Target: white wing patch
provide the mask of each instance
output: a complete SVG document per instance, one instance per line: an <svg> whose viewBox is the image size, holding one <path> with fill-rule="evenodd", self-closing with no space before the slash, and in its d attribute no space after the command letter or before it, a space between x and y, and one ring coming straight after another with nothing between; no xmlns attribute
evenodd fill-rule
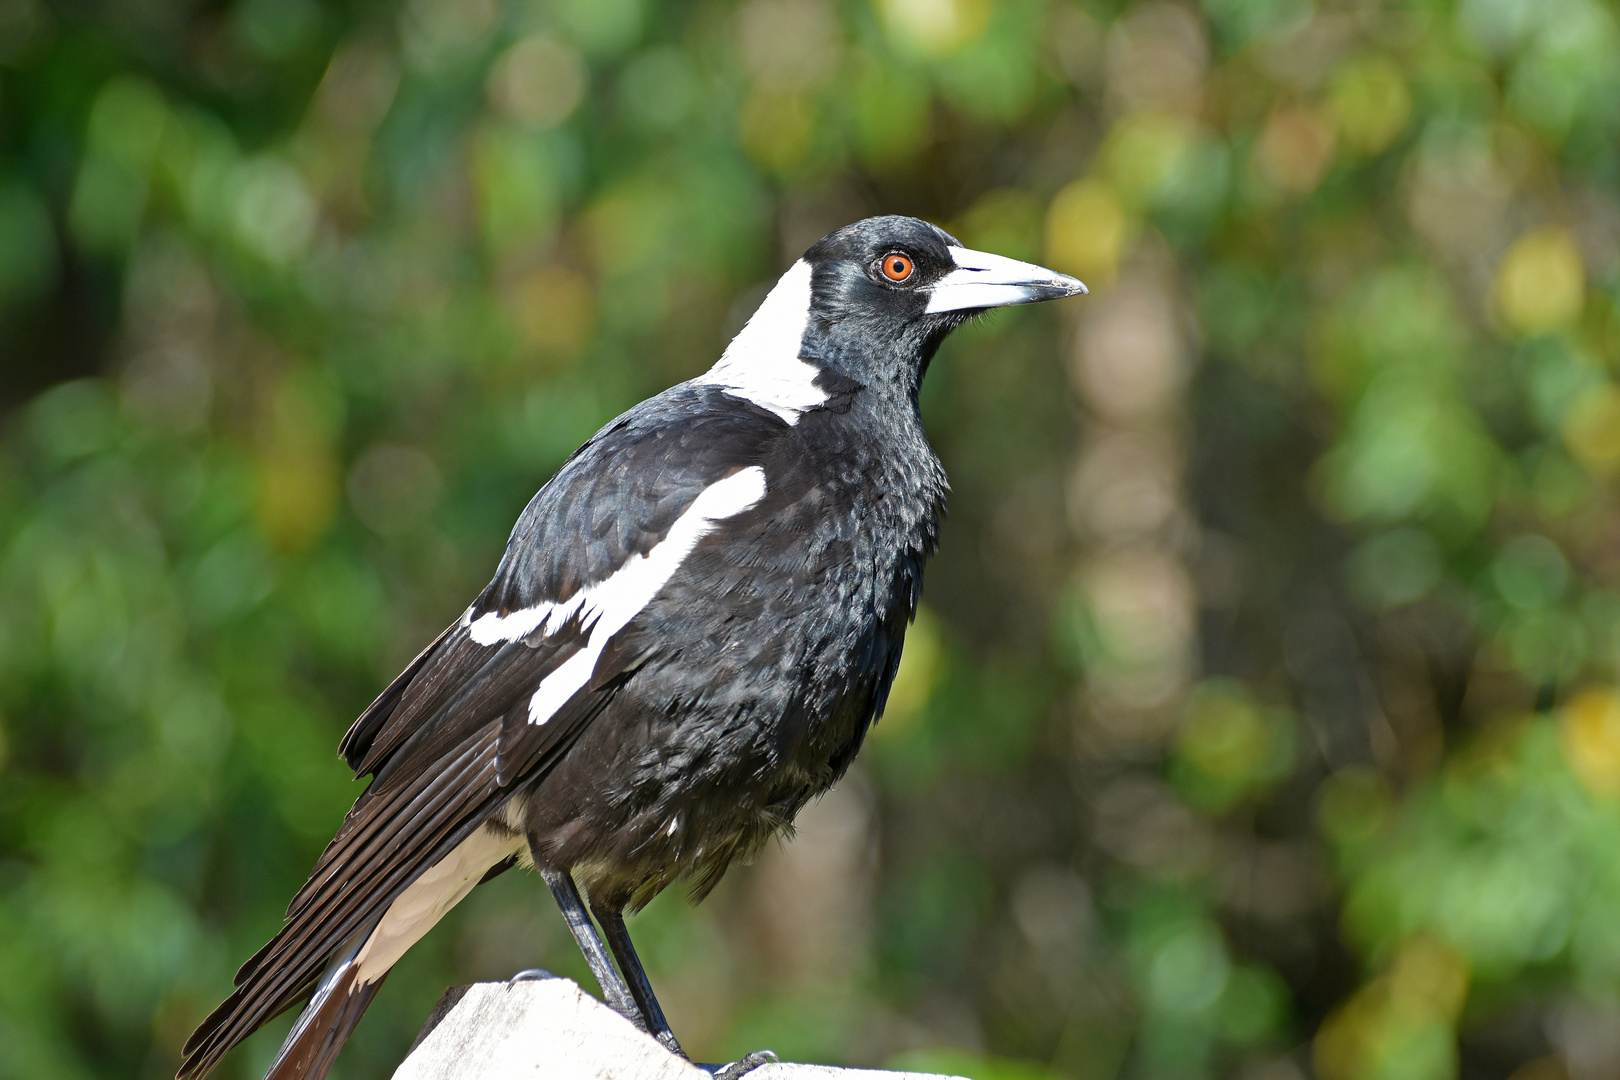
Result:
<svg viewBox="0 0 1620 1080"><path fill-rule="evenodd" d="M484 615L476 620L471 620L472 608L465 614L462 622L469 627L469 635L476 644L487 646L523 638L547 621L550 615L558 606L548 602L502 616L493 612Z"/></svg>
<svg viewBox="0 0 1620 1080"><path fill-rule="evenodd" d="M529 722L542 725L587 682L607 641L633 619L671 578L693 548L723 520L738 515L758 503L767 490L764 469L753 465L707 487L676 521L665 538L644 555L634 555L609 578L583 588L562 604L548 602L502 616L491 612L469 623L469 635L479 645L492 645L521 639L538 630L544 635L553 635L577 615L588 628L587 645L545 677L529 702Z"/></svg>
<svg viewBox="0 0 1620 1080"><path fill-rule="evenodd" d="M827 395L813 383L821 368L800 358L803 337L810 317L812 269L802 258L781 277L751 318L730 343L717 364L694 382L719 386L770 411L793 425L804 411L824 403Z"/></svg>
<svg viewBox="0 0 1620 1080"><path fill-rule="evenodd" d="M522 834L503 834L486 824L470 835L442 859L426 870L390 904L382 919L355 955L357 981L370 984L383 977L405 952L471 891L489 869L512 855L522 855L527 849Z"/></svg>

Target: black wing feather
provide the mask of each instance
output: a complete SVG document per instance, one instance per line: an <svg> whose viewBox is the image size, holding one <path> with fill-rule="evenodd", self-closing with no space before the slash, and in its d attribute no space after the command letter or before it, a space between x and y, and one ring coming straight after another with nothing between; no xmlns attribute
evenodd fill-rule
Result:
<svg viewBox="0 0 1620 1080"><path fill-rule="evenodd" d="M665 537L672 525L704 488L738 469L762 463L772 443L789 429L787 423L771 412L712 387L687 382L645 402L598 433L537 494L518 519L493 580L473 605L474 617L489 612L508 613L546 601L565 602L582 586L607 579L633 555L644 555Z"/></svg>
<svg viewBox="0 0 1620 1080"><path fill-rule="evenodd" d="M462 620L442 632L360 716L339 746L355 773L374 776L292 903L283 929L238 971L235 991L188 1039L180 1077L201 1077L237 1042L309 993L334 954L370 929L409 884L490 818L517 791L546 774L653 648L642 634L634 647L608 642L588 683L544 724L528 723L528 700L543 679L584 646L589 629L576 622L552 637L483 646L471 639L468 622L490 612L505 614L544 602L563 603L582 587L606 579L632 557L650 552L704 488L741 468L759 464L787 426L778 416L715 388L687 383L643 403L596 434L534 498L518 520L494 578Z"/></svg>

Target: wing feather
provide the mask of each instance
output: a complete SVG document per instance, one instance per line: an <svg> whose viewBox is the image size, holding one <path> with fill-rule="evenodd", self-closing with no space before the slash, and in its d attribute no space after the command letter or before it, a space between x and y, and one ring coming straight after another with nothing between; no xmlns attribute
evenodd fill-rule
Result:
<svg viewBox="0 0 1620 1080"><path fill-rule="evenodd" d="M788 427L779 417L710 388L686 383L638 407L601 431L538 493L518 520L493 580L466 614L425 648L358 718L339 746L355 773L374 777L288 908L286 924L237 974L234 991L187 1041L180 1077L200 1077L252 1030L309 994L334 958L370 933L399 893L499 810L507 800L541 780L649 653L645 638L634 647L606 641L589 677L544 723L530 723L529 700L549 675L588 645L593 627L583 618L512 641L481 645L468 630L474 618L565 602L581 588L606 580L634 556L648 554L709 484L763 460L768 445ZM336 1046L321 1049L327 1062Z"/></svg>
<svg viewBox="0 0 1620 1080"><path fill-rule="evenodd" d="M438 653L446 640L457 627L453 624L440 633L437 638L422 650L357 719L340 741L339 752L358 773L365 771L358 768L360 761L367 753L376 734L396 711L407 691L413 687L425 662Z"/></svg>

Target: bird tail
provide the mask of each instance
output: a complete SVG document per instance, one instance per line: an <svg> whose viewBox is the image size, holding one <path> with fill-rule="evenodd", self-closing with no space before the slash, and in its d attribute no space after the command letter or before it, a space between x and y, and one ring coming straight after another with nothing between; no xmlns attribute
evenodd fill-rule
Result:
<svg viewBox="0 0 1620 1080"><path fill-rule="evenodd" d="M361 981L357 956L365 939L364 935L352 947L341 952L320 980L307 1005L298 1017L266 1075L265 1080L322 1080L387 976L386 971L372 982Z"/></svg>

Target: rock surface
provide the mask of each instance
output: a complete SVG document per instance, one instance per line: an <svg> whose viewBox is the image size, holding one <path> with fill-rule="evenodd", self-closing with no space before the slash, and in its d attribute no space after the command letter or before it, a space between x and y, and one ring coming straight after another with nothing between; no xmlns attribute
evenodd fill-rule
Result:
<svg viewBox="0 0 1620 1080"><path fill-rule="evenodd" d="M510 983L479 983L447 990L393 1080L654 1080L710 1080L706 1071L665 1051L656 1041L566 979L556 977ZM925 1074L846 1069L807 1064L770 1063L748 1073L748 1080L914 1080Z"/></svg>

